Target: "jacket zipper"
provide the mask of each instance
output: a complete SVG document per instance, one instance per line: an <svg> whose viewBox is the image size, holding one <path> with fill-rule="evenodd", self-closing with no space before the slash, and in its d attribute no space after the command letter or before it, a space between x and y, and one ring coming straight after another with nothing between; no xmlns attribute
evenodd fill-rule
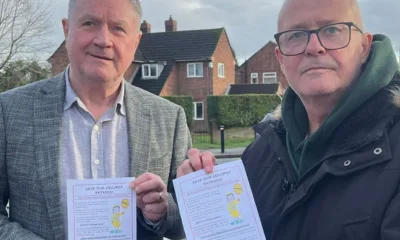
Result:
<svg viewBox="0 0 400 240"><path fill-rule="evenodd" d="M344 155L358 150L374 141L370 140L369 141L364 143L353 149L345 151L338 153L334 153L326 156L311 167L303 176L305 176L321 163L332 157ZM310 194L307 194L303 199L289 208L285 210L282 213L278 218L277 223L274 230L273 231L271 237L272 240L275 238L277 228L284 217L295 208L307 200ZM299 184L304 181L305 177L300 178L299 181L295 182L292 176L292 175L286 165L282 162L287 173L291 179L291 184L288 199L289 200L294 193L296 191ZM315 184L314 184L311 187L311 191L312 189Z"/></svg>

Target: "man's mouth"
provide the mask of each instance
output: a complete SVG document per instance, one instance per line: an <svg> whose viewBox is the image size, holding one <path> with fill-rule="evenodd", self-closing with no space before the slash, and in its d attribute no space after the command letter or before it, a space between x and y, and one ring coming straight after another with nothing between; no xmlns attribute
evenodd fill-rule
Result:
<svg viewBox="0 0 400 240"><path fill-rule="evenodd" d="M320 70L331 70L331 68L321 67L310 67L312 68L308 68L303 71L303 74L311 71Z"/></svg>
<svg viewBox="0 0 400 240"><path fill-rule="evenodd" d="M113 59L111 58L106 56L102 56L91 54L89 54L90 56L104 60L108 60L109 61Z"/></svg>

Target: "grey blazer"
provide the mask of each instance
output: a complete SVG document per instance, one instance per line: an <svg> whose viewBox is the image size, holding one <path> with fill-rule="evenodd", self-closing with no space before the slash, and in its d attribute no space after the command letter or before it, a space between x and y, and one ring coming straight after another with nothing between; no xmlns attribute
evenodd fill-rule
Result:
<svg viewBox="0 0 400 240"><path fill-rule="evenodd" d="M65 81L64 73L53 78L41 81L0 94L0 239L4 240L43 239L65 239L63 218L61 214L59 169L60 163L60 142L63 108L65 96ZM187 127L185 113L181 107L129 84L125 82L125 100L127 114L129 141L130 165L131 176L137 177L146 172L151 172L160 176L167 185L170 193L168 212L163 222L154 229L146 225L140 211L138 215L138 239L162 239L162 236L174 239L179 239L185 237L177 205L171 195L173 190L172 180L175 176L177 166L186 158L187 151L191 146L190 132ZM10 205L8 217L5 207L8 201Z"/></svg>

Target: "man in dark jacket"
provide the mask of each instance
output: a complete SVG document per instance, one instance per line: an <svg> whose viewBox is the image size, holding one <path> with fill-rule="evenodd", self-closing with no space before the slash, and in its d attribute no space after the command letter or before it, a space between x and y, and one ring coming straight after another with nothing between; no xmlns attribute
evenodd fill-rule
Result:
<svg viewBox="0 0 400 240"><path fill-rule="evenodd" d="M245 151L242 157L267 239L328 240L332 239L389 240L400 239L400 81L399 68L390 40L385 36L365 33L356 0L286 0L279 15L276 54L290 86L287 90L282 102L280 119L262 122L253 128L260 135ZM197 150L189 150L189 158L178 170L178 176L203 168L212 172L213 156L209 153L200 154Z"/></svg>

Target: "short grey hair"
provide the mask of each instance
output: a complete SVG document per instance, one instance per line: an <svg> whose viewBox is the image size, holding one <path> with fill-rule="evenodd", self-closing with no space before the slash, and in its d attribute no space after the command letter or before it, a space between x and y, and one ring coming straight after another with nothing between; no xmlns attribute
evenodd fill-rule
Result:
<svg viewBox="0 0 400 240"><path fill-rule="evenodd" d="M129 0L132 4L135 11L139 17L140 18L142 18L142 10L140 0ZM68 17L69 19L72 14L72 12L76 4L76 0L69 0L68 15Z"/></svg>

